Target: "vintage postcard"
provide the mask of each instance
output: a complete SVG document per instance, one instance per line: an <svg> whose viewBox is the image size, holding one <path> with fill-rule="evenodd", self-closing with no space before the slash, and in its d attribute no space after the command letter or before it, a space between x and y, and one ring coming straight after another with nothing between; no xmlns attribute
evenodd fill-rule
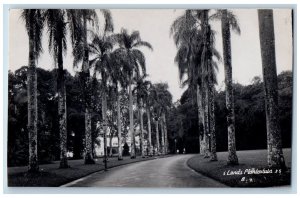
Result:
<svg viewBox="0 0 300 198"><path fill-rule="evenodd" d="M240 187L290 187L292 168L292 130L294 46L293 9L283 8L249 9L199 7L188 9L10 9L9 17L8 119L7 144L7 187L100 187L189 188L217 187L221 188Z"/></svg>

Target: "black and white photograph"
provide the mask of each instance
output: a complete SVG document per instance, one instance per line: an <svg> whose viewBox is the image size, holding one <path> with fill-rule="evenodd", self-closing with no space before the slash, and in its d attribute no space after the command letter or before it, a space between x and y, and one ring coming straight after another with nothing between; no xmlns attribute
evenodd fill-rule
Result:
<svg viewBox="0 0 300 198"><path fill-rule="evenodd" d="M7 150L6 155L7 187L67 187L162 188L234 188L250 187L257 188L290 188L292 181L292 152L296 152L292 146L293 132L294 31L294 7L243 8L201 7L185 9L172 8L168 9L141 8L105 9L96 6L92 9L51 8L9 9L9 41L7 110Z"/></svg>

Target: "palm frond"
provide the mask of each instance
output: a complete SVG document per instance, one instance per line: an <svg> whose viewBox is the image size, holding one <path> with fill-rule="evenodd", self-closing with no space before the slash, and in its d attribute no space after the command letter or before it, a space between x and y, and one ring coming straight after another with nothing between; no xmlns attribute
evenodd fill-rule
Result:
<svg viewBox="0 0 300 198"><path fill-rule="evenodd" d="M42 36L44 25L44 19L43 14L44 10L40 9L24 9L23 11L22 9L21 17L25 23L25 27L29 38L30 39L34 41L34 49L32 49L35 57L37 59L43 51L42 44Z"/></svg>
<svg viewBox="0 0 300 198"><path fill-rule="evenodd" d="M110 10L104 9L99 10L101 11L103 15L105 20L104 31L105 32L113 32L114 30L113 20L111 14Z"/></svg>
<svg viewBox="0 0 300 198"><path fill-rule="evenodd" d="M144 41L140 41L135 43L131 46L136 48L139 47L144 46L150 49L151 50L153 50L152 45L148 42Z"/></svg>

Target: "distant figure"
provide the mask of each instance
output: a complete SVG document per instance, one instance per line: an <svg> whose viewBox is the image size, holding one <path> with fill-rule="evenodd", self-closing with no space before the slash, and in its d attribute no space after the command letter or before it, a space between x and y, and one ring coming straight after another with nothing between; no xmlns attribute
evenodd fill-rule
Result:
<svg viewBox="0 0 300 198"><path fill-rule="evenodd" d="M123 156L129 156L130 155L129 151L129 147L127 143L125 143L123 147Z"/></svg>
<svg viewBox="0 0 300 198"><path fill-rule="evenodd" d="M177 155L179 153L179 149L177 149L176 152Z"/></svg>
<svg viewBox="0 0 300 198"><path fill-rule="evenodd" d="M183 154L187 153L186 152L184 147L183 150Z"/></svg>

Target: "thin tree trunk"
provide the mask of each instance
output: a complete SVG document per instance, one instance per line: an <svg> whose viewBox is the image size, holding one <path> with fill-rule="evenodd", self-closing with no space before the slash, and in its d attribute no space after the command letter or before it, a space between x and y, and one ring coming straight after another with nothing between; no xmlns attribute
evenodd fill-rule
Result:
<svg viewBox="0 0 300 198"><path fill-rule="evenodd" d="M121 129L121 119L120 104L120 97L118 93L117 94L117 122L118 138L118 160L122 160L123 159L122 154L122 144Z"/></svg>
<svg viewBox="0 0 300 198"><path fill-rule="evenodd" d="M67 116L66 101L66 97L65 78L63 68L63 61L62 52L63 54L62 47L62 40L59 44L58 51L58 56L57 60L58 68L57 87L58 93L58 112L59 122L60 142L60 168L67 168L69 167L67 159Z"/></svg>
<svg viewBox="0 0 300 198"><path fill-rule="evenodd" d="M148 129L148 148L149 154L151 157L152 153L152 147L151 132L151 123L150 110L148 106L147 108L147 113Z"/></svg>
<svg viewBox="0 0 300 198"><path fill-rule="evenodd" d="M209 30L210 28L208 18L209 20L208 13L209 11L210 10L206 9L202 11L203 17L203 23L201 24L201 28L202 28L204 32L204 36L203 40L205 41L204 44L204 48L201 55L202 60L201 65L202 74L201 78L202 98L203 118L203 146L204 158L208 158L209 156L209 116L208 111L209 113L208 100L208 92L207 77L205 74L208 68L208 62L210 58L209 56L210 42L210 35Z"/></svg>
<svg viewBox="0 0 300 198"><path fill-rule="evenodd" d="M237 165L238 163L238 158L236 154L235 128L235 124L234 103L233 91L232 78L232 74L231 53L231 42L230 25L227 18L227 11L223 11L222 16L221 24L222 28L223 48L224 68L225 77L226 97L227 118L228 136L228 153L229 151L228 160L228 164L233 165Z"/></svg>
<svg viewBox="0 0 300 198"><path fill-rule="evenodd" d="M158 121L159 123L158 118L154 118L157 120L155 120L156 128L156 144L157 150L157 154L158 156L160 152L160 148L159 135L159 126L157 125L159 125Z"/></svg>
<svg viewBox="0 0 300 198"><path fill-rule="evenodd" d="M217 161L216 145L216 141L215 124L215 92L214 85L210 85L210 131L211 137L210 135L211 149L211 161Z"/></svg>
<svg viewBox="0 0 300 198"><path fill-rule="evenodd" d="M142 105L142 101L140 98L140 136L141 142L140 140L141 150L141 155L143 159L145 157L144 150L144 141L143 126L143 112Z"/></svg>
<svg viewBox="0 0 300 198"><path fill-rule="evenodd" d="M209 107L208 92L208 88L206 83L204 90L205 91L204 96L204 146L205 144L204 151L204 158L209 158L209 126Z"/></svg>
<svg viewBox="0 0 300 198"><path fill-rule="evenodd" d="M36 60L34 52L34 34L33 30L30 30L29 43L29 62L27 78L27 82L28 86L27 90L28 102L28 123L27 128L28 126L29 144L29 164L28 171L31 172L38 172L39 170L38 160L37 149L37 118L38 114L37 103L37 83L36 64Z"/></svg>
<svg viewBox="0 0 300 198"><path fill-rule="evenodd" d="M162 114L163 121L164 135L165 149L165 154L168 154L168 137L167 133L166 118L165 113Z"/></svg>
<svg viewBox="0 0 300 198"><path fill-rule="evenodd" d="M199 84L198 86L197 84L197 99L198 115L198 119L199 135L199 149L200 155L204 155L204 147L203 134L204 136L203 127L203 120L204 122L203 115L202 98L202 94L200 88Z"/></svg>
<svg viewBox="0 0 300 198"><path fill-rule="evenodd" d="M112 143L113 133L111 133L110 136L110 143L109 141L110 145L110 151L109 156L112 157Z"/></svg>
<svg viewBox="0 0 300 198"><path fill-rule="evenodd" d="M165 137L164 133L165 133L163 124L163 120L161 119L160 119L161 133L161 152L164 156L165 154L165 142L164 137Z"/></svg>
<svg viewBox="0 0 300 198"><path fill-rule="evenodd" d="M91 115L90 108L86 108L85 115L85 131L86 129L85 138L85 145L86 149L85 160L85 164L94 164L95 162L92 155L92 142L91 125Z"/></svg>
<svg viewBox="0 0 300 198"><path fill-rule="evenodd" d="M107 104L106 93L104 92L102 96L102 112L103 126L103 130L104 146L104 160L107 160L107 153L108 155L107 150L107 126L108 128L107 123L108 125L107 118Z"/></svg>
<svg viewBox="0 0 300 198"><path fill-rule="evenodd" d="M85 148L86 153L85 154L85 164L95 164L92 153L92 145L91 124L91 106L90 108L91 99L89 91L90 91L90 83L89 62L89 54L87 40L87 20L85 17L83 21L84 23L84 31L83 36L84 46L84 50L83 63L82 67L84 75L84 90L85 99L84 97L85 103L85 137L86 141Z"/></svg>
<svg viewBox="0 0 300 198"><path fill-rule="evenodd" d="M260 41L262 62L264 83L265 99L266 116L268 153L268 165L273 168L281 168L285 170L286 168L285 162L282 150L282 144L281 133L279 124L278 95L277 72L276 67L275 44L274 31L273 10L258 10L259 28Z"/></svg>
<svg viewBox="0 0 300 198"><path fill-rule="evenodd" d="M135 134L133 124L133 102L132 89L131 85L132 87L132 81L130 78L129 89L129 111L130 125L130 129L131 145L131 159L136 158L135 147Z"/></svg>

